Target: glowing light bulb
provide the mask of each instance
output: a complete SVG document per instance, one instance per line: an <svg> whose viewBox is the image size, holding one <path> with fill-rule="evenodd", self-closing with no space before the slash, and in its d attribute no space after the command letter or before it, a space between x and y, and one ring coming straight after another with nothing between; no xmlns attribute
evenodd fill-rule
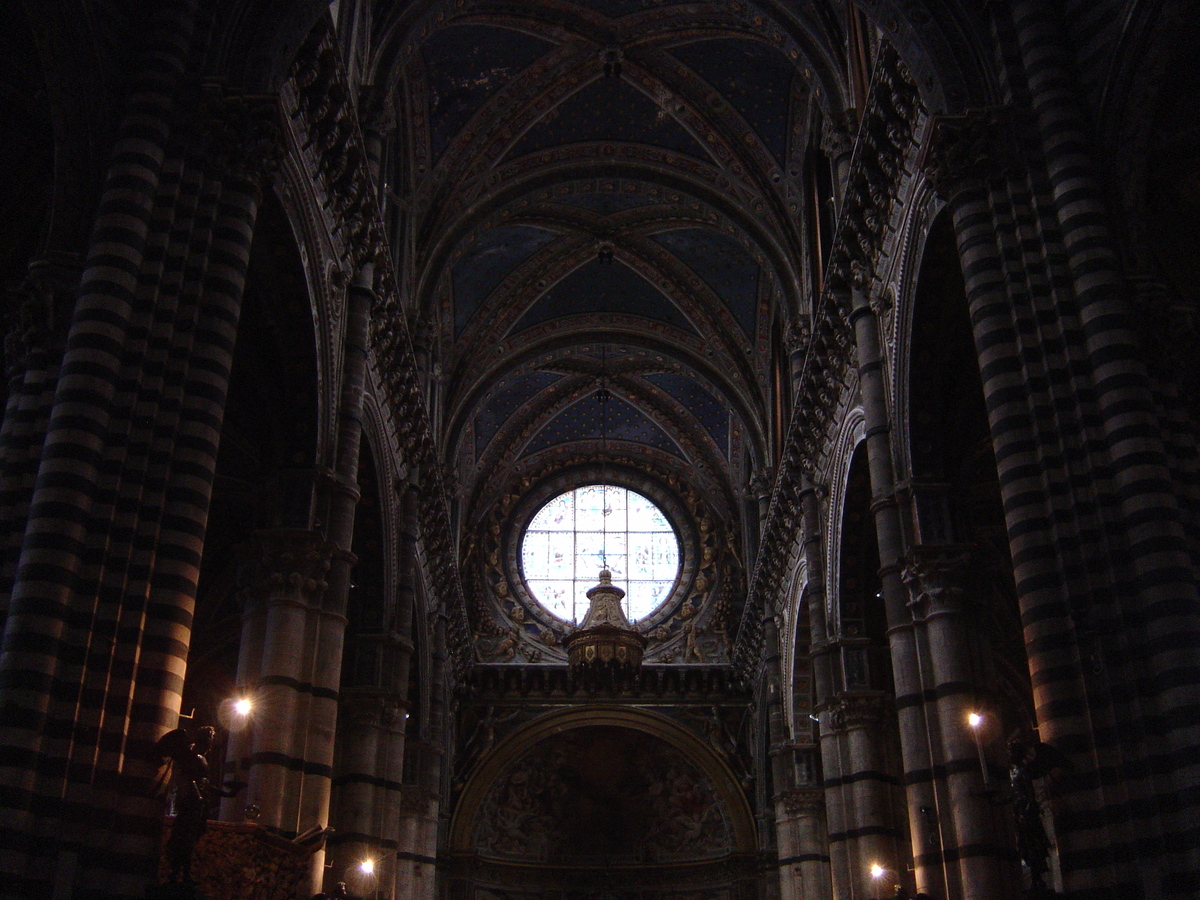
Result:
<svg viewBox="0 0 1200 900"><path fill-rule="evenodd" d="M234 711L240 716L247 716L251 711L252 707L252 703L249 699L243 698L238 700L234 704Z"/></svg>
<svg viewBox="0 0 1200 900"><path fill-rule="evenodd" d="M883 866L877 863L873 863L870 868L871 877L875 879L882 878L886 871Z"/></svg>
<svg viewBox="0 0 1200 900"><path fill-rule="evenodd" d="M375 866L374 859L363 859L361 862L359 867L362 873L368 875L373 874Z"/></svg>
<svg viewBox="0 0 1200 900"><path fill-rule="evenodd" d="M981 725L983 718L980 714L973 712L968 715L967 719L969 726L976 729Z"/></svg>

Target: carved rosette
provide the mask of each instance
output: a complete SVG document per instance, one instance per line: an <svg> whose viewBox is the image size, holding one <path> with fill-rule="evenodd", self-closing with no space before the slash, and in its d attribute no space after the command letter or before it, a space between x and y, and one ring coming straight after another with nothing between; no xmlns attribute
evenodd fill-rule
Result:
<svg viewBox="0 0 1200 900"><path fill-rule="evenodd" d="M908 589L910 598L908 604L915 621L922 621L935 616L957 613L963 610L972 568L972 558L969 552L961 549L947 548L924 549L915 547L909 554L900 574Z"/></svg>

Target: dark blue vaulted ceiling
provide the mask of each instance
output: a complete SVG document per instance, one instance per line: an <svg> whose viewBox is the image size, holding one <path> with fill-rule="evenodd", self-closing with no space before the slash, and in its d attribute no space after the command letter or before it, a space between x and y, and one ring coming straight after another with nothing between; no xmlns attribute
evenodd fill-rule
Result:
<svg viewBox="0 0 1200 900"><path fill-rule="evenodd" d="M793 161L805 154L790 142L809 136L808 106L792 100L814 92L808 39L797 39L796 19L783 23L722 0L563 0L542 4L513 4L504 0L456 0L412 21L400 54L409 62L404 90L410 179L400 187L417 236L407 269L414 315L437 342L447 464L460 472L466 508L499 490L546 453L616 454L694 473L735 509L751 471L764 461L778 403L770 351L799 307L803 229L796 198L804 179ZM613 386L607 434L601 434L594 392L605 381Z"/></svg>

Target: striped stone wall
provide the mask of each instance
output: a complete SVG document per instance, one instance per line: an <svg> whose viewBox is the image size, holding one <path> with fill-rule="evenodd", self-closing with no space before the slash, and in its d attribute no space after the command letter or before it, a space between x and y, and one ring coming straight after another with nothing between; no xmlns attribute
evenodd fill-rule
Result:
<svg viewBox="0 0 1200 900"><path fill-rule="evenodd" d="M177 721L200 558L261 174L241 161L270 158L272 108L213 92L198 105L198 115L182 122L174 115L187 87L181 79L193 35L194 2L159 5L111 157L56 382L52 362L29 367L3 426L17 452L9 489L27 488L32 446L39 446L40 457L17 557L0 655L0 684L7 699L0 716L3 828L0 897L131 896L150 877L163 808L149 788L156 769L152 743ZM17 525L9 519L9 547Z"/></svg>

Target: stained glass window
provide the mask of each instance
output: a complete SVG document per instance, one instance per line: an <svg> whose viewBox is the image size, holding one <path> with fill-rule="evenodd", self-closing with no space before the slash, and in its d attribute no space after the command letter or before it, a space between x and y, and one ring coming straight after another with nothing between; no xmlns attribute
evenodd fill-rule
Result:
<svg viewBox="0 0 1200 900"><path fill-rule="evenodd" d="M588 608L586 591L597 583L599 572L606 565L611 572L613 584L625 591L624 609L631 622L647 617L667 599L679 574L680 550L677 535L662 511L646 497L622 487L610 485L587 485L557 496L542 507L532 519L522 538L521 559L525 581L534 598L557 617L572 622L580 621Z"/></svg>

